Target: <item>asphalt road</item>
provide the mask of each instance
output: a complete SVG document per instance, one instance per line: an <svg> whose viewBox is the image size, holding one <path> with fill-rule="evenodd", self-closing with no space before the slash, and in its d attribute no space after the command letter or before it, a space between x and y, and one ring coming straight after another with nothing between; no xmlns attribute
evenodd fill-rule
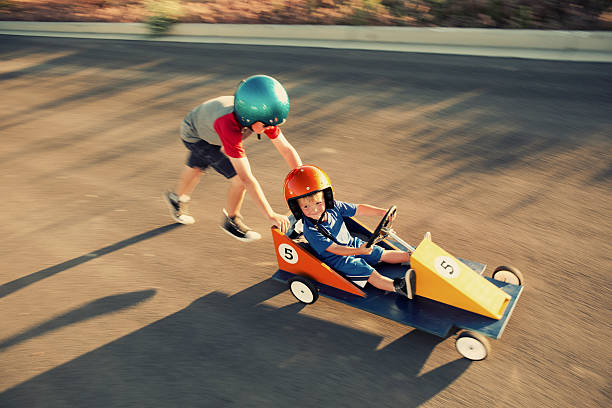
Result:
<svg viewBox="0 0 612 408"><path fill-rule="evenodd" d="M62 39L0 36L0 236L0 407L284 407L288 406L381 407L589 407L610 405L611 266L612 72L610 64L557 62L512 59L280 47ZM160 194L175 185L186 154L178 138L179 122L190 109L208 97L232 93L240 79L256 73L272 74L285 84L291 99L291 114L283 131L307 163L317 164L329 173L338 199L399 208L396 230L407 242L418 243L425 231L431 231L435 242L457 256L496 266L509 263L522 270L528 283L502 339L492 342L493 354L484 362L470 363L456 354L453 339L441 339L326 299L302 308L283 285L270 280L277 263L268 224L248 198L243 212L248 223L265 236L261 241L245 245L227 236L218 228L227 184L216 172L206 175L193 196L192 211L198 222L192 226L173 225ZM253 168L275 210L285 212L281 184L288 169L269 141L252 138L246 147ZM379 220L362 220L373 226Z"/></svg>

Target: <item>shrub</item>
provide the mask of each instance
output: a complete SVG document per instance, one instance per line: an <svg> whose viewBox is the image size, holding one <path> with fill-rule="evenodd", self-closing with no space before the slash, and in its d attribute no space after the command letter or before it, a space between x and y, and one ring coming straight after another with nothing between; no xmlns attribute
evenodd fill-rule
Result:
<svg viewBox="0 0 612 408"><path fill-rule="evenodd" d="M157 36L163 35L169 32L174 24L177 22L182 15L182 8L180 0L145 0L144 4L150 15L145 22L149 28L152 35Z"/></svg>

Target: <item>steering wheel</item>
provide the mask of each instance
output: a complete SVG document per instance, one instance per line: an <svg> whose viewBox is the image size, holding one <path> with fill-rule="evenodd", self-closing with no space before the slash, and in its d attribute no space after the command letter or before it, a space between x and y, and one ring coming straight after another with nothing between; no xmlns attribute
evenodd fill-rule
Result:
<svg viewBox="0 0 612 408"><path fill-rule="evenodd" d="M389 233L392 229L391 227L397 211L396 206L391 206L381 220L366 244L368 248L377 243L385 239Z"/></svg>

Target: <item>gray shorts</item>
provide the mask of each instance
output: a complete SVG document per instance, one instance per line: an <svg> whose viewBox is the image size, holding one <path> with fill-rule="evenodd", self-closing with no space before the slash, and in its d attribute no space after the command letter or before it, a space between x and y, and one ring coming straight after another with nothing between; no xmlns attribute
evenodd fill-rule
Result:
<svg viewBox="0 0 612 408"><path fill-rule="evenodd" d="M223 176L229 179L235 176L236 172L230 160L225 154L221 152L221 146L207 143L209 142L202 140L195 143L190 143L182 140L186 147L191 151L186 163L191 168L197 167L203 171L210 166Z"/></svg>

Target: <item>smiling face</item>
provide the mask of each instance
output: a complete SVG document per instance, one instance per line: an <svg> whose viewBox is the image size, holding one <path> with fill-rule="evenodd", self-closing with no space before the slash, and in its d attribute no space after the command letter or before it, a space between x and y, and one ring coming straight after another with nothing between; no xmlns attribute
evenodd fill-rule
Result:
<svg viewBox="0 0 612 408"><path fill-rule="evenodd" d="M305 197L299 198L297 200L299 206L305 216L313 219L318 220L321 215L325 210L325 204L322 190L318 192L313 194Z"/></svg>

